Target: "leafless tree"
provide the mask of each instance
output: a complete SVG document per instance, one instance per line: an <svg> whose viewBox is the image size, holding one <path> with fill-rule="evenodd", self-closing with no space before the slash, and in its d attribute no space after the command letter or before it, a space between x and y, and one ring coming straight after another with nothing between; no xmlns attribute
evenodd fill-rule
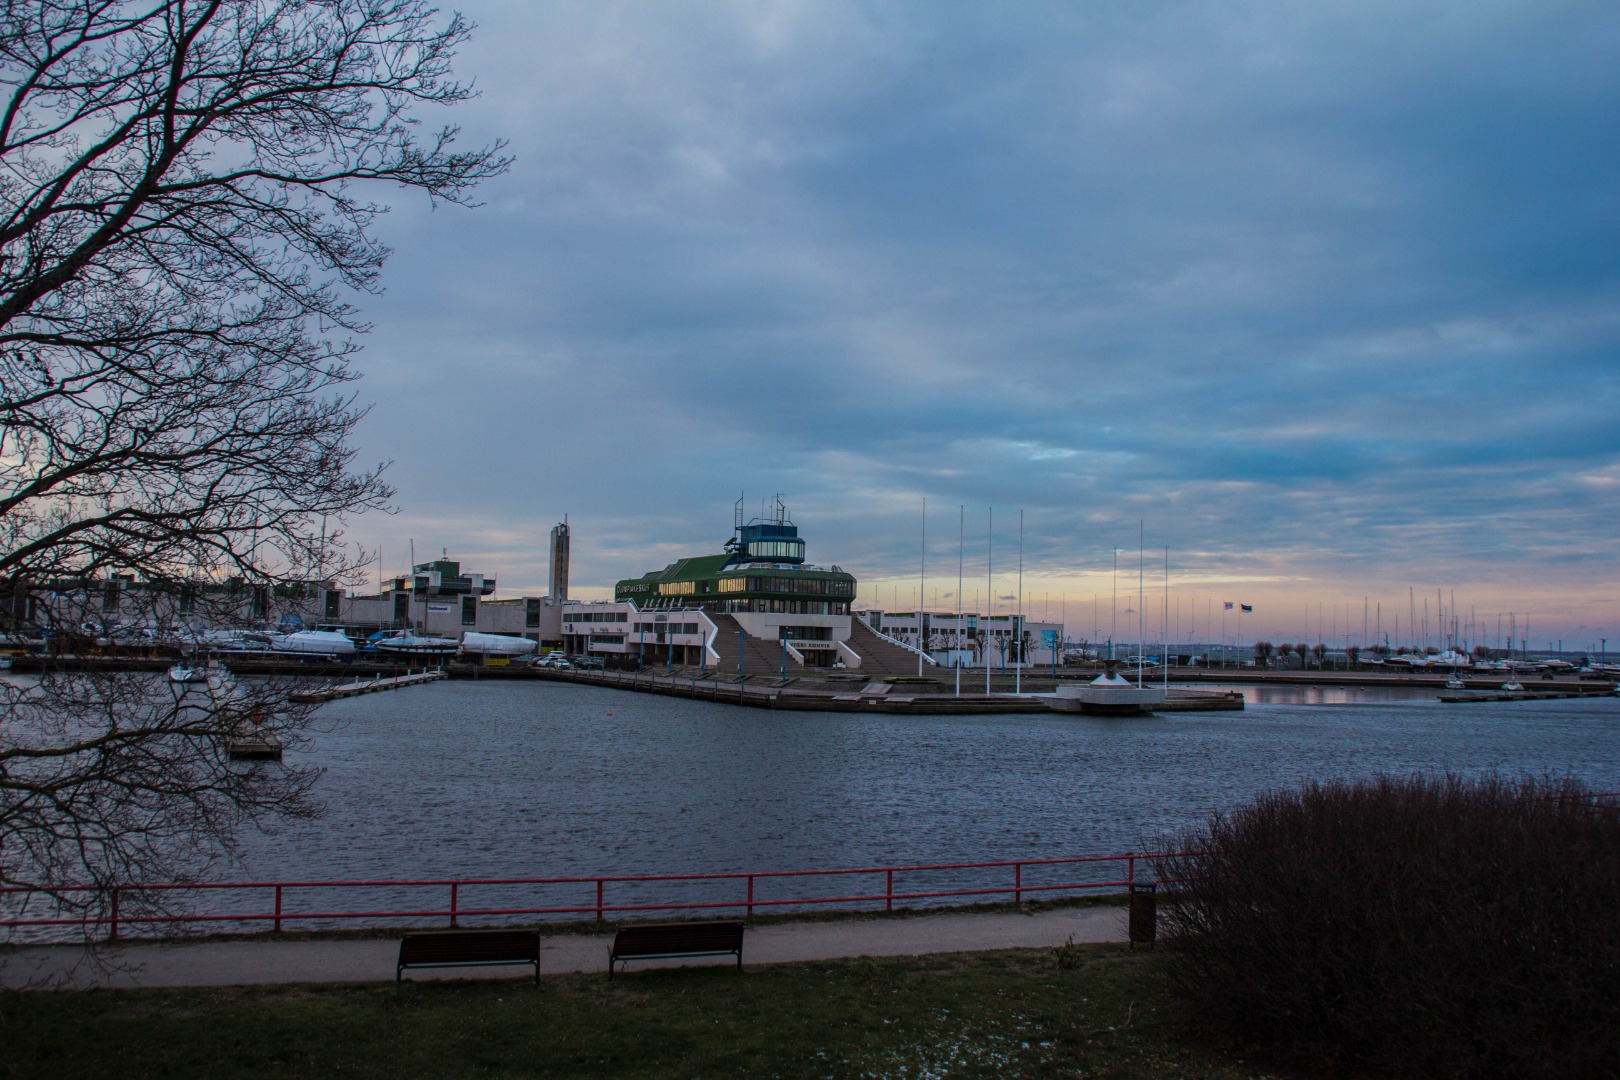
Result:
<svg viewBox="0 0 1620 1080"><path fill-rule="evenodd" d="M279 595L305 580L342 578L341 535L346 516L386 506L392 494L377 467L357 467L351 436L363 412L350 389L357 336L367 331L352 298L374 290L388 250L373 233L384 207L365 193L389 185L424 192L436 203L466 203L475 184L507 168L500 145L459 151L454 126L422 132L417 113L469 98L450 62L472 28L457 15L444 20L418 0L0 0L0 470L0 596L12 629L83 627L107 574L132 574L152 596L226 582ZM263 690L217 702L181 699L150 674L73 668L13 682L0 699L0 882L78 901L64 886L193 873L229 846L241 823L272 813L309 813L309 771L231 766L220 742L247 719L295 745L310 714Z"/></svg>

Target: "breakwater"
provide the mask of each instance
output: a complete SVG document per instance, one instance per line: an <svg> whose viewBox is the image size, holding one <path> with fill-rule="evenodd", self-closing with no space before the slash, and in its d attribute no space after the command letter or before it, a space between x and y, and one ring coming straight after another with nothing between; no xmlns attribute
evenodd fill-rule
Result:
<svg viewBox="0 0 1620 1080"><path fill-rule="evenodd" d="M724 675L694 676L684 673L593 671L542 669L533 674L547 680L578 683L752 708L824 712L866 712L936 715L1039 713L1052 711L1048 698L1035 693L1019 695L1011 692L955 694L952 685L933 679L889 679L874 681L859 678L841 681L764 678L739 679ZM1216 693L1177 689L1157 711L1201 711L1240 710L1245 706L1241 693ZM476 677L478 673L464 672L461 677Z"/></svg>

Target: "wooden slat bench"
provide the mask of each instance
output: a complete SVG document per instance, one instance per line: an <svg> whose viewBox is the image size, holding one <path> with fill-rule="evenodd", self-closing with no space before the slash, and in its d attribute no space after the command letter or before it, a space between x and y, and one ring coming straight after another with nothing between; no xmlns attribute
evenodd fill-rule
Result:
<svg viewBox="0 0 1620 1080"><path fill-rule="evenodd" d="M535 930L489 929L415 933L407 933L401 940L395 982L400 982L405 968L533 964L535 984L540 985L540 933Z"/></svg>
<svg viewBox="0 0 1620 1080"><path fill-rule="evenodd" d="M637 925L619 928L609 952L609 977L613 977L615 966L625 964L631 959L672 958L735 954L739 971L742 965L743 923L736 921L710 921L703 922Z"/></svg>

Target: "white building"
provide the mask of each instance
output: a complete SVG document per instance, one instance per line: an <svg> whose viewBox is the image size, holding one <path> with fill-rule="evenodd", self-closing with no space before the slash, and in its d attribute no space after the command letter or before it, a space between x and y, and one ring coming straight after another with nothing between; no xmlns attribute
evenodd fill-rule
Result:
<svg viewBox="0 0 1620 1080"><path fill-rule="evenodd" d="M1061 623L1031 621L1024 616L945 612L890 612L872 608L857 615L871 627L914 648L925 648L939 664L983 667L987 653L991 668L1016 667L1022 654L1026 666L1049 666L1055 661L1061 665L1065 629Z"/></svg>

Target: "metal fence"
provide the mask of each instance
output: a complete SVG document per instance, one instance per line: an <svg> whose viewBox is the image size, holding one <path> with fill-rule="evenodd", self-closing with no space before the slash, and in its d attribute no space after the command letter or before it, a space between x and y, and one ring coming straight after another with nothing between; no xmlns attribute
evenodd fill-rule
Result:
<svg viewBox="0 0 1620 1080"><path fill-rule="evenodd" d="M48 895L16 886L0 890L0 926L26 937L71 928L80 933L104 932L108 940L128 935L159 936L164 931L228 928L243 932L444 924L456 926L518 919L609 919L672 912L755 913L837 909L888 910L916 905L937 907L986 902L1014 902L1123 889L1159 855L1128 853L1116 855L808 870L642 875L129 884L103 887L73 886Z"/></svg>

